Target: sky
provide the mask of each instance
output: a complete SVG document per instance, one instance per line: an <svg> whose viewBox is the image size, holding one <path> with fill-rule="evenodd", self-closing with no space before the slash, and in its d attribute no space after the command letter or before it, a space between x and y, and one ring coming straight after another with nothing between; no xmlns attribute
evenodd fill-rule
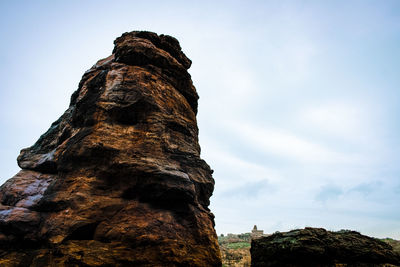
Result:
<svg viewBox="0 0 400 267"><path fill-rule="evenodd" d="M400 239L400 41L400 1L294 1L17 1L0 1L0 145L0 184L19 172L16 160L20 149L31 146L68 107L70 96L77 88L81 75L98 60L112 54L113 40L124 32L135 30L147 30L174 36L179 40L184 52L194 62L189 70L200 97L198 119L202 156L214 170L215 188L210 207L215 216L217 234L249 232L255 224L266 233L291 230L308 226L325 228L329 230L352 229L371 236Z"/></svg>

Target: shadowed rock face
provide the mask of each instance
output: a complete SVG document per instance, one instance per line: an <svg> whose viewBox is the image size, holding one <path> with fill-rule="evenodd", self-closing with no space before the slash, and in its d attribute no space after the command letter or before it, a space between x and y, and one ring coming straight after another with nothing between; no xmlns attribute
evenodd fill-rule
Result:
<svg viewBox="0 0 400 267"><path fill-rule="evenodd" d="M252 240L251 249L251 256L252 266L275 267L332 267L339 266L356 267L400 266L400 256L391 246L384 242L361 234L353 231L347 231L331 232L321 228L307 228L299 230L295 230L283 233L276 233L270 236Z"/></svg>
<svg viewBox="0 0 400 267"><path fill-rule="evenodd" d="M72 96L70 106L65 112L33 146L22 150L17 161L22 170L0 187L0 266L44 266L54 264L58 266L220 266L220 254L215 233L213 215L208 208L214 185L211 168L200 158L196 117L198 96L187 71L192 63L183 53L177 40L173 37L147 32L129 32L116 39L112 56L99 61L84 74L77 90Z"/></svg>

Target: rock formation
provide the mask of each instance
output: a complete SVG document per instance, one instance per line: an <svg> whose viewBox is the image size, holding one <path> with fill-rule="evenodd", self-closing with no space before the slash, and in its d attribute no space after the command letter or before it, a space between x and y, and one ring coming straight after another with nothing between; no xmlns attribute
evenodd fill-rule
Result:
<svg viewBox="0 0 400 267"><path fill-rule="evenodd" d="M306 228L299 230L295 230L283 233L276 233L270 236L252 240L251 249L251 256L252 266L257 267L305 267L342 266L353 267L357 266L361 267L396 266L400 266L400 256L397 252L393 251L392 247L383 241L366 236L354 231L347 231L332 232L319 228Z"/></svg>
<svg viewBox="0 0 400 267"><path fill-rule="evenodd" d="M0 266L221 266L220 254L215 231L213 215L208 208L214 185L211 168L200 157L196 117L198 96L187 71L191 64L174 37L147 32L129 32L116 39L112 55L99 61L83 75L77 91L73 93L69 107L65 112L33 146L22 150L18 158L18 163L22 170L0 187Z"/></svg>

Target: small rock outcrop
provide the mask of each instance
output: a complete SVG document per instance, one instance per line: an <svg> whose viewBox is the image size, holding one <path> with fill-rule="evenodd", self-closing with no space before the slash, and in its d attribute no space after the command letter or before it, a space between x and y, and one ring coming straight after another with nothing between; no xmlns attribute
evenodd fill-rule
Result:
<svg viewBox="0 0 400 267"><path fill-rule="evenodd" d="M377 239L366 236L354 231L343 230L338 232L333 232L320 228L307 228L283 233L278 232L270 236L252 240L251 249L251 258L252 266L257 267L300 267L345 266L349 267L362 266L366 267L389 266L400 266L400 255L393 251L392 247L386 243Z"/></svg>
<svg viewBox="0 0 400 267"><path fill-rule="evenodd" d="M214 185L211 168L200 157L196 117L198 96L187 71L191 64L174 37L147 32L129 32L116 39L112 55L99 61L83 75L77 91L73 93L69 107L65 112L33 146L22 150L18 158L18 163L22 170L0 187L0 266L221 266L217 237L214 228L214 217L208 208Z"/></svg>

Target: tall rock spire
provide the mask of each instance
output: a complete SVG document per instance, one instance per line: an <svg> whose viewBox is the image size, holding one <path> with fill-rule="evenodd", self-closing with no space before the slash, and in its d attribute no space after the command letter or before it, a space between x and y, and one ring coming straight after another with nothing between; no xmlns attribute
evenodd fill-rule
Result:
<svg viewBox="0 0 400 267"><path fill-rule="evenodd" d="M137 31L126 33L116 39L112 55L99 61L83 75L77 91L72 95L70 105L65 112L33 146L22 150L18 158L18 163L22 170L0 187L0 266L15 264L41 266L49 265L120 266L138 265L143 266L220 266L220 256L214 225L213 215L208 208L214 185L211 168L200 157L196 117L198 96L187 71L192 62L182 52L178 41L170 36Z"/></svg>

